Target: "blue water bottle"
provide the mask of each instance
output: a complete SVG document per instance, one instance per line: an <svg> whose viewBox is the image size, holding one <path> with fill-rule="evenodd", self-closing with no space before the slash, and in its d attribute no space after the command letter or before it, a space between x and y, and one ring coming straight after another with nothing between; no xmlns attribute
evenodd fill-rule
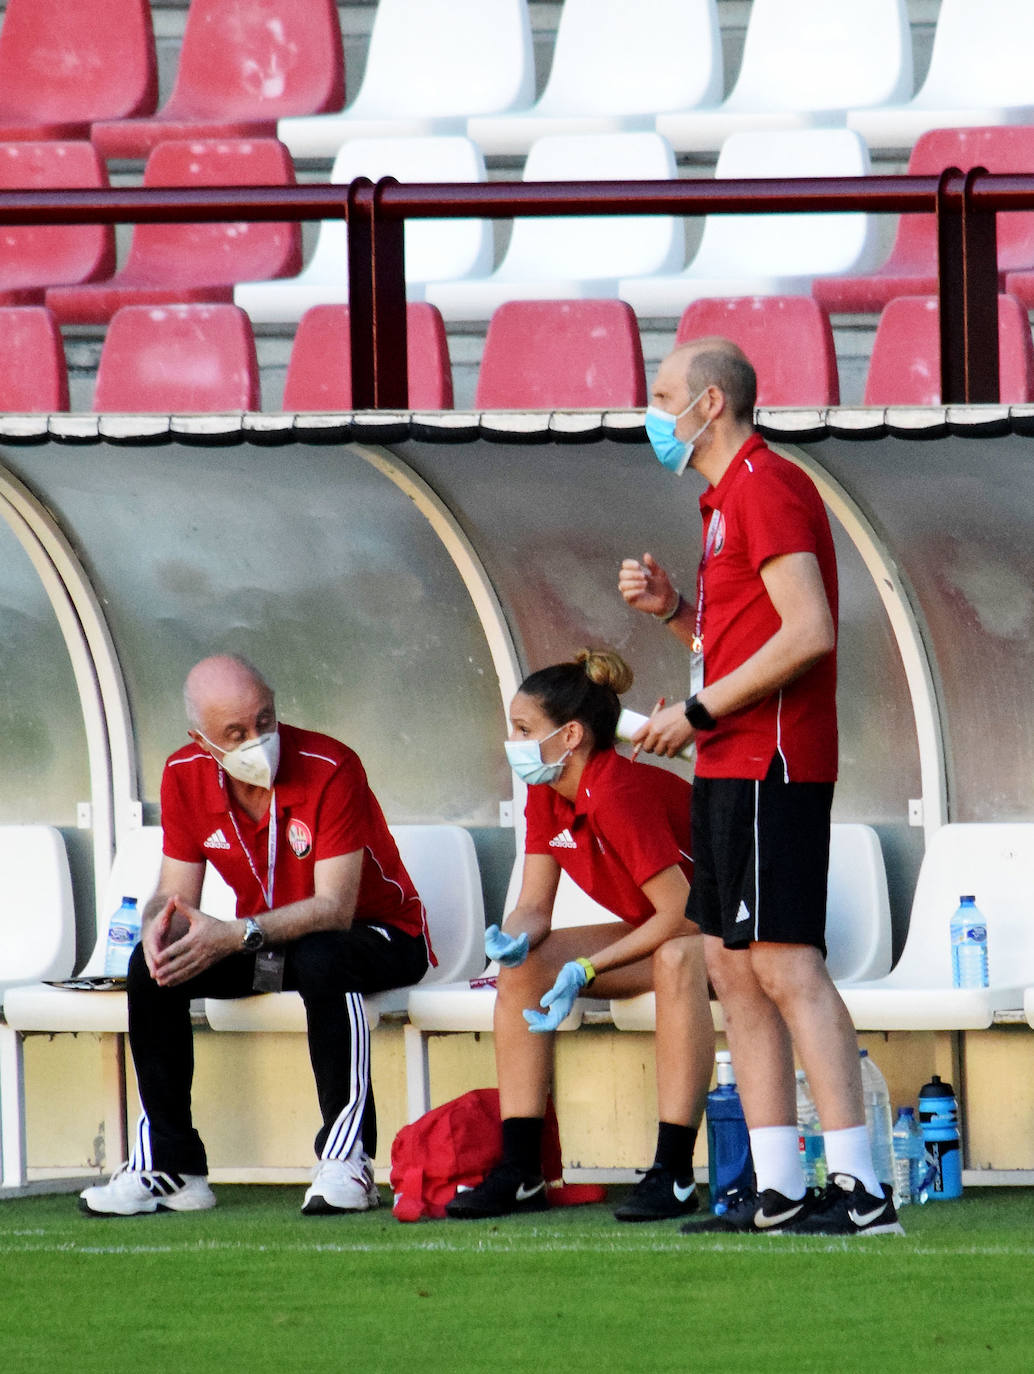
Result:
<svg viewBox="0 0 1034 1374"><path fill-rule="evenodd" d="M927 1172L923 1190L931 1201L958 1198L962 1192L961 1152L958 1119L958 1106L952 1086L934 1075L929 1083L923 1086L918 1095L919 1117L924 1141Z"/></svg>
<svg viewBox="0 0 1034 1374"><path fill-rule="evenodd" d="M983 988L989 985L987 934L986 920L977 906L973 895L962 895L952 917L950 925L953 984L954 988Z"/></svg>
<svg viewBox="0 0 1034 1374"><path fill-rule="evenodd" d="M728 1210L729 1194L751 1188L753 1183L753 1165L748 1132L732 1068L731 1053L719 1050L716 1054L716 1070L717 1086L707 1095L706 1112L711 1210L718 1216Z"/></svg>
<svg viewBox="0 0 1034 1374"><path fill-rule="evenodd" d="M110 919L107 936L104 971L106 976L125 978L131 954L140 937L141 921L137 906L137 898L124 895L120 908Z"/></svg>

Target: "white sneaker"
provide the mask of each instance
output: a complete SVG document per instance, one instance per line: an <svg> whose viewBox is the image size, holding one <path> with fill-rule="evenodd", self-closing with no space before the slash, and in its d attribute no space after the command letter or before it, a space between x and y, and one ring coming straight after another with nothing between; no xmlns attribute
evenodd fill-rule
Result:
<svg viewBox="0 0 1034 1374"><path fill-rule="evenodd" d="M305 1195L301 1210L306 1216L372 1210L380 1205L380 1196L374 1180L370 1160L364 1153L356 1152L346 1160L335 1159L323 1160L317 1166L312 1183Z"/></svg>
<svg viewBox="0 0 1034 1374"><path fill-rule="evenodd" d="M198 1211L213 1208L217 1201L204 1176L135 1170L124 1163L111 1177L107 1184L88 1187L80 1195L80 1210L91 1215L131 1215L153 1213L159 1210Z"/></svg>

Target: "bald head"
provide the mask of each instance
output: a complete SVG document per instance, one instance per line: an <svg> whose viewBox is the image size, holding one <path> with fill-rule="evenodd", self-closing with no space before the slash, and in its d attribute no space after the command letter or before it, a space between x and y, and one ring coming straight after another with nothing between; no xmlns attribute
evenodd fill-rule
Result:
<svg viewBox="0 0 1034 1374"><path fill-rule="evenodd" d="M221 747L228 747L222 742L228 731L245 738L255 730L255 724L261 716L275 718L272 690L257 669L243 657L228 654L213 656L202 660L192 668L185 681L184 700L188 726L191 730L200 731Z"/></svg>
<svg viewBox="0 0 1034 1374"><path fill-rule="evenodd" d="M711 385L717 386L724 394L732 417L737 423L752 424L757 392L757 379L753 366L738 345L721 336L706 336L688 341L674 349L665 361L685 377L690 394L694 395Z"/></svg>

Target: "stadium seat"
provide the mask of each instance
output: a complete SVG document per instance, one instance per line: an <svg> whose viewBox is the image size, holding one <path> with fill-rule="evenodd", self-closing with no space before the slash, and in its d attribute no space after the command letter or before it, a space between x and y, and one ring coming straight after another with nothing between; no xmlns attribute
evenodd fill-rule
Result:
<svg viewBox="0 0 1034 1374"><path fill-rule="evenodd" d="M876 240L872 217L862 212L831 213L707 215L697 253L681 274L661 273L622 278L617 294L632 304L640 316L679 316L690 302L701 297L764 294L807 294L816 275L848 272L871 262ZM861 137L845 128L733 133L721 148L716 167L716 178L861 176L869 173L869 154Z"/></svg>
<svg viewBox="0 0 1034 1374"><path fill-rule="evenodd" d="M487 155L526 153L537 138L549 134L599 133L653 128L656 113L718 103L722 96L723 62L716 0L640 0L633 9L623 0L565 0L558 22L548 83L536 104L506 114L473 116L466 130Z"/></svg>
<svg viewBox="0 0 1034 1374"><path fill-rule="evenodd" d="M879 834L871 826L854 823L833 823L831 833L826 925L827 967L838 987L888 974L891 965L892 928L887 879ZM655 1030L655 997L652 991L633 998L615 999L610 1004L614 1025L618 1030L649 1031ZM720 1005L712 1008L717 1026L724 1025Z"/></svg>
<svg viewBox="0 0 1034 1374"><path fill-rule="evenodd" d="M43 303L46 288L60 283L80 283L112 275L116 264L114 231L109 225L8 225L3 230L3 252L0 256L0 305L25 305ZM0 190L37 190L74 187L88 189L108 186L107 174L94 149L87 141L0 142Z"/></svg>
<svg viewBox="0 0 1034 1374"><path fill-rule="evenodd" d="M750 296L729 298L705 298L692 302L681 315L676 336L676 344L714 335L726 337L739 345L753 362L758 378L757 404L762 407L839 405L839 380L833 334L827 314L817 302L805 296Z"/></svg>
<svg viewBox="0 0 1034 1374"><path fill-rule="evenodd" d="M936 296L900 296L889 302L882 312L873 343L864 394L865 406L937 406L941 404L939 310ZM1013 296L999 295L999 317L1000 399L1004 404L1023 404L1034 400L1034 349L1026 310Z"/></svg>
<svg viewBox="0 0 1034 1374"><path fill-rule="evenodd" d="M375 12L361 88L351 106L332 114L281 119L277 132L296 158L332 158L349 138L463 133L467 117L528 106L534 95L534 63L527 0L449 0L445 5L410 0L379 0Z"/></svg>
<svg viewBox="0 0 1034 1374"><path fill-rule="evenodd" d="M258 367L254 340L248 316L235 305L129 306L118 309L108 325L98 365L93 408L95 412L174 413L253 411L260 409Z"/></svg>
<svg viewBox="0 0 1034 1374"><path fill-rule="evenodd" d="M646 406L646 378L641 341L634 312L625 302L614 300L563 300L555 301L510 301L498 307L489 322L478 375L475 404L477 409L631 409Z"/></svg>
<svg viewBox="0 0 1034 1374"><path fill-rule="evenodd" d="M901 215L891 252L885 262L869 274L817 278L811 292L830 312L879 312L894 296L937 293L937 231L934 213ZM935 129L920 134L908 162L909 175L937 176L948 167L956 166L965 171L980 165L995 173L1028 172L1034 164L1034 126L1001 126ZM1034 211L1001 213L996 217L1000 284L1006 290L1007 271L1034 266Z"/></svg>
<svg viewBox="0 0 1034 1374"><path fill-rule="evenodd" d="M410 182L479 182L485 180L484 159L474 142L462 136L427 136L398 138L365 138L348 141L334 160L330 181L344 185L364 175L375 181L388 175ZM248 311L254 323L296 321L313 305L348 302L347 231L344 221L322 221L311 260L299 275L280 280L243 282L234 289L234 301ZM407 293L411 299L420 299L426 281L489 273L493 260L493 236L490 221L444 218L413 220L405 228L405 256Z"/></svg>
<svg viewBox="0 0 1034 1374"><path fill-rule="evenodd" d="M158 93L157 66L150 10L146 0L7 0L0 29L0 141L88 138L93 121L147 115L155 109Z"/></svg>
<svg viewBox="0 0 1034 1374"><path fill-rule="evenodd" d="M430 987L444 980L468 979L485 968L484 941L485 920L480 875L473 841L468 831L457 825L401 825L390 827L405 866L424 903L431 940L438 963L428 969L418 987ZM220 1031L270 1031L305 1032L307 1018L298 992L282 992L235 999L205 999L205 1015L212 1029ZM377 1027L383 1014L404 1011L412 991L405 987L363 997L370 1029Z"/></svg>
<svg viewBox="0 0 1034 1374"><path fill-rule="evenodd" d="M840 990L858 1030L945 1030L982 1029L991 1025L996 1013L1022 1009L1025 988L1034 984L1034 942L1030 937L1030 895L1034 887L1034 823L1002 823L955 823L943 825L929 840L916 885L904 949L894 969L885 978L842 985ZM962 894L973 893L988 923L989 988L954 989L952 985L949 920Z"/></svg>
<svg viewBox="0 0 1034 1374"><path fill-rule="evenodd" d="M863 134L872 150L911 148L925 131L936 128L1034 122L1034 92L1030 77L1034 56L1034 9L1027 0L941 0L927 76L914 98L875 108L856 109L854 100L847 115L848 126Z"/></svg>
<svg viewBox="0 0 1034 1374"><path fill-rule="evenodd" d="M727 100L713 108L696 108L658 114L656 127L678 151L717 150L731 134L748 130L802 129L843 123L847 108L903 102L912 93L914 76L907 0L842 0L817 6L813 0L752 0L739 75Z"/></svg>
<svg viewBox="0 0 1034 1374"><path fill-rule="evenodd" d="M337 8L333 0L190 0L173 91L165 105L150 118L98 118L90 134L104 158L145 158L159 142L178 139L273 138L279 118L336 109L344 100L344 53Z"/></svg>
<svg viewBox="0 0 1034 1374"><path fill-rule="evenodd" d="M283 411L329 412L352 409L350 329L349 307L345 305L311 306L298 324L287 370L282 406ZM453 387L445 325L438 311L428 304L417 302L407 305L409 401L411 410L452 409Z"/></svg>
<svg viewBox="0 0 1034 1374"><path fill-rule="evenodd" d="M109 280L49 290L45 300L62 323L104 323L123 305L231 301L236 281L297 273L301 262L301 233L299 223L247 223L227 221L202 223L146 223L135 226L124 266ZM144 174L144 186L201 186L288 185L294 182L293 166L285 148L275 140L230 139L206 142L174 141L157 145L148 159Z"/></svg>
<svg viewBox="0 0 1034 1374"><path fill-rule="evenodd" d="M425 298L438 306L447 321L488 319L498 306L509 299L552 299L618 296L617 279L628 274L673 271L684 255L684 237L680 221L668 215L645 216L547 217L517 217L504 258L496 271L485 277L428 284ZM524 181L673 180L677 174L670 144L654 132L632 133L544 136L534 144L527 158L523 176Z"/></svg>
<svg viewBox="0 0 1034 1374"><path fill-rule="evenodd" d="M104 1086L105 1100L103 1108L109 1167L118 1165L118 1142L126 1139L125 1064L117 1049L127 1030L127 1001L125 991L82 990L37 981L10 988L4 995L4 1023L0 1024L0 1116L4 1134L3 1186L23 1186L26 1180L25 1141L25 1106L21 1044L26 1033L96 1033L105 1038ZM80 975L84 980L104 974L108 918L126 895L136 896L141 907L156 889L161 860L162 833L160 826L146 826L128 833L119 843L96 917L96 945ZM236 902L232 891L209 865L202 894L202 910L221 919L234 919ZM63 979L71 970L70 960L66 968L36 974L36 978Z"/></svg>
<svg viewBox="0 0 1034 1374"><path fill-rule="evenodd" d="M14 986L67 977L74 967L76 930L72 886L65 843L58 829L44 825L0 825L0 1000L6 997ZM0 1024L0 1183L18 1185L24 1180L25 1148L21 1054L14 1033Z"/></svg>
<svg viewBox="0 0 1034 1374"><path fill-rule="evenodd" d="M414 1120L430 1108L428 1041L430 1035L457 1032L492 1032L493 1026L497 965L493 963L479 976L467 975L463 981L441 981L432 986L421 984L410 991L407 1004L409 1023L404 1029L409 1120ZM552 928L559 928L616 921L618 917L589 898L566 874L561 873L553 910ZM511 875L503 914L492 918L501 922L505 914L512 910L519 894L523 875L523 856L518 854ZM578 998L571 1012L557 1029L562 1032L578 1029L587 1012L600 1004L589 999ZM480 937L483 952L484 929Z"/></svg>
<svg viewBox="0 0 1034 1374"><path fill-rule="evenodd" d="M42 306L0 307L0 413L46 413L68 410L69 394L67 368L61 335L52 313Z"/></svg>

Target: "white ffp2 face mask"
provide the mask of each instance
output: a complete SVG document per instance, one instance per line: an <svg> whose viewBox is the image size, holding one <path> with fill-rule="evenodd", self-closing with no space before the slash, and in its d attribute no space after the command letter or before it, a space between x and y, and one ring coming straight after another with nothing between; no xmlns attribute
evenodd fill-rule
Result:
<svg viewBox="0 0 1034 1374"><path fill-rule="evenodd" d="M226 751L218 761L227 774L246 785L270 789L275 778L280 758L280 740L279 731L275 730L252 739L246 740L232 750ZM198 731L202 739L213 748L218 749L202 732Z"/></svg>

